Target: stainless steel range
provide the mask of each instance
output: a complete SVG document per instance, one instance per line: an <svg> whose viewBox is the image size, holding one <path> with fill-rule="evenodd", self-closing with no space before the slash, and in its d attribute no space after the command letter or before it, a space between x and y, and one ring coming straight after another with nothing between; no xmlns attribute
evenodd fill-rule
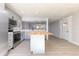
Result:
<svg viewBox="0 0 79 59"><path fill-rule="evenodd" d="M14 44L19 41L21 40L21 35L20 31L15 31L17 32L13 32L13 36L14 40L13 42Z"/></svg>

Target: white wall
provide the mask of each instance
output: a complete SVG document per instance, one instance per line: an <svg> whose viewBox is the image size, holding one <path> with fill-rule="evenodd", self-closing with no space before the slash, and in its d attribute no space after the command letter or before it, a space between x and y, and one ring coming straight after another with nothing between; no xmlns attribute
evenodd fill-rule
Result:
<svg viewBox="0 0 79 59"><path fill-rule="evenodd" d="M79 45L79 12L73 15L71 16L73 16L72 19L73 19L72 24L73 28L72 29L72 40L75 44Z"/></svg>
<svg viewBox="0 0 79 59"><path fill-rule="evenodd" d="M55 21L48 25L50 25L50 32L51 32L55 35L53 36L60 37L60 21L58 20L56 21Z"/></svg>
<svg viewBox="0 0 79 59"><path fill-rule="evenodd" d="M51 24L49 22L48 27L48 32L51 32Z"/></svg>
<svg viewBox="0 0 79 59"><path fill-rule="evenodd" d="M0 3L0 10L4 10L5 8L4 4L5 5L4 3Z"/></svg>

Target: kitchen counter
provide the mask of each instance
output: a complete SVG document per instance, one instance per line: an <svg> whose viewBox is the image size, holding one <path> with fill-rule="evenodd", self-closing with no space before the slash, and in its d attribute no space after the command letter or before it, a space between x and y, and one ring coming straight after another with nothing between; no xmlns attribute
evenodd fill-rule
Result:
<svg viewBox="0 0 79 59"><path fill-rule="evenodd" d="M42 31L34 31L29 33L31 35L53 35L53 33Z"/></svg>

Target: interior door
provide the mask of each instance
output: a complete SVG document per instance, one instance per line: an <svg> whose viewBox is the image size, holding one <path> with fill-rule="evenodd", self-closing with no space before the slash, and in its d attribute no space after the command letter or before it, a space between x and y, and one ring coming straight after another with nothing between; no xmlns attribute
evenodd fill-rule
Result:
<svg viewBox="0 0 79 59"><path fill-rule="evenodd" d="M67 21L66 18L63 22L63 38L67 40L68 38L68 28Z"/></svg>
<svg viewBox="0 0 79 59"><path fill-rule="evenodd" d="M67 24L68 28L68 41L71 41L72 39L72 18L71 16L68 20L68 26Z"/></svg>
<svg viewBox="0 0 79 59"><path fill-rule="evenodd" d="M72 17L69 17L63 20L63 38L69 41L72 40Z"/></svg>

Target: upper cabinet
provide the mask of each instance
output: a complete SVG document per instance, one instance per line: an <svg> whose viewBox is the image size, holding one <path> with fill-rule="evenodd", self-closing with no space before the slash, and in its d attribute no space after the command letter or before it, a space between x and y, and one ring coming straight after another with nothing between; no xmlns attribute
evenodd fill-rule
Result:
<svg viewBox="0 0 79 59"><path fill-rule="evenodd" d="M11 18L13 17L13 21L14 19L17 23L16 27L14 27L14 30L20 30L22 27L21 23L22 25L22 20L20 16L12 10L7 7L5 7L5 8L8 13L8 17Z"/></svg>

